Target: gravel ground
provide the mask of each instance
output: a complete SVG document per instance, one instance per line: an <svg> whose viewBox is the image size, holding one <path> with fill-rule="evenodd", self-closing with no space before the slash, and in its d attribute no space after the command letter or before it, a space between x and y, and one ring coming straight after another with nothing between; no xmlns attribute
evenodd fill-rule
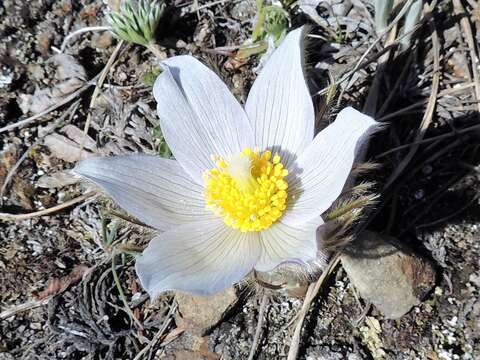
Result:
<svg viewBox="0 0 480 360"><path fill-rule="evenodd" d="M375 308L361 298L340 265L324 283L305 319L299 346L300 359L480 359L480 231L478 131L468 130L478 122L469 44L462 36L460 19L469 19L475 31L479 24L478 9L465 2L467 17L452 18L454 1L442 1L433 13L432 21L415 33L411 47L380 66L381 45L373 46L372 59L355 73L351 87L345 88L342 103L368 107L374 97L374 107L382 117L390 116L388 131L374 139L366 157L382 166L360 179L377 183L374 190L382 195L377 206L366 212L361 225L396 237L436 265L436 283L422 303L398 320L387 319ZM0 313L10 315L0 317L0 359L132 359L145 349L140 358L195 359L247 359L252 348L263 291L243 290L240 301L206 334L196 335L185 329L171 294L151 303L137 282L131 256L118 254L112 249L145 245L152 232L108 214L119 209L101 196L83 201L49 215L15 222L0 221ZM119 41L107 31L95 31L77 35L67 45L64 58L56 54L66 36L79 28L107 25L107 3L115 7L115 1L33 0L29 2L4 0L0 7L0 129L62 102L67 94L76 93L74 98L24 127L0 132L0 187L8 181L2 196L1 213L20 214L45 209L78 197L91 189L86 184L78 184L68 172L78 159L82 141L85 154L117 154L135 151L164 155L168 152L158 127L150 84L158 70L157 59L142 47L131 45L122 47L93 108L88 109L94 86L86 86L105 66ZM200 2L198 13L193 2L169 1L170 9L157 38L161 57L190 53L202 59L221 75L241 102L245 100L260 59L257 55L240 62L224 49L243 44L249 38L255 11L255 1ZM316 11L341 37L332 40L328 32L296 7L289 8L292 25L310 24L313 36L308 43L309 82L313 93L325 87L327 70L337 80L354 67L374 39L370 2L350 7L350 1L329 1L333 6L318 7ZM294 326L290 322L302 307L303 298L269 290L255 359L287 359ZM431 92L435 64L433 32L439 36L441 75L436 109L425 138L432 139L422 144L390 188L383 188L407 156L409 149L384 154L394 148L413 142ZM93 117L86 141L81 135L88 113ZM315 100L319 113L325 110L325 100L317 96ZM124 303L142 323L142 329L135 323ZM113 243L105 242L104 229ZM122 292L115 280L117 274Z"/></svg>

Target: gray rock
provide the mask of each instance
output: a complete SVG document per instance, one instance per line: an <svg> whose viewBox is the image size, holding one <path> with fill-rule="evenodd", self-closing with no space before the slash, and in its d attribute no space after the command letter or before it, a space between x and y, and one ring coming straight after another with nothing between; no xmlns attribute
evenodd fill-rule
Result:
<svg viewBox="0 0 480 360"><path fill-rule="evenodd" d="M235 289L232 287L212 296L195 296L180 292L176 294L176 300L178 304L178 309L179 313L176 317L176 323L186 328L189 333L196 335L203 335L213 328L221 321L237 302L238 298Z"/></svg>
<svg viewBox="0 0 480 360"><path fill-rule="evenodd" d="M435 270L430 261L414 254L410 251L399 247L397 239L384 235L366 231L357 238L355 243L341 258L342 264L351 281L362 297L376 306L387 318L396 319L407 313L413 306L418 305L434 285L435 277Z"/></svg>

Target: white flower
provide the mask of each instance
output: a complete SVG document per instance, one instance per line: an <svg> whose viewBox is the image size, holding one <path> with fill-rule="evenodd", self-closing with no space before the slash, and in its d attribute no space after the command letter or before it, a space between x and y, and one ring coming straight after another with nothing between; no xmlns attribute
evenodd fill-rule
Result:
<svg viewBox="0 0 480 360"><path fill-rule="evenodd" d="M270 58L253 85L244 110L223 82L210 70L191 56L176 56L163 62L164 71L156 80L154 91L162 131L176 161L148 155L134 155L86 159L77 166L76 172L99 185L124 209L145 223L160 231L137 260L136 269L142 285L153 297L166 290L178 290L198 294L213 294L244 278L251 270L268 271L287 261L305 263L316 259L318 250L316 230L323 222L320 216L340 196L360 146L378 125L373 119L351 108L342 109L334 122L314 137L314 108L303 74L303 28L291 32Z"/></svg>

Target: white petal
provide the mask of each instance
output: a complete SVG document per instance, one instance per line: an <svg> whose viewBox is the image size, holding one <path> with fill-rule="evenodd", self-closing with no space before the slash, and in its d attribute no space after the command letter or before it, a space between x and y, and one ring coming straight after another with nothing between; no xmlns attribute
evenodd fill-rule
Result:
<svg viewBox="0 0 480 360"><path fill-rule="evenodd" d="M196 182L203 183L202 174L205 170L212 168L214 164L211 159L211 155L227 156L238 153L246 147L254 147L253 132L243 109L225 85L216 74L191 56L176 56L164 61L164 71L158 77L154 85L154 96L157 102L157 110L160 120L160 125L168 145L175 157Z"/></svg>
<svg viewBox="0 0 480 360"><path fill-rule="evenodd" d="M275 52L270 57L254 83L248 97L245 108L254 132L256 144L262 150L268 148L274 151L279 151L282 156L282 162L287 166L313 141L314 131L314 108L304 76L303 67L303 27L289 33Z"/></svg>
<svg viewBox="0 0 480 360"><path fill-rule="evenodd" d="M256 270L264 272L272 270L282 263L289 262L304 264L317 258L318 247L317 238L317 229L323 222L319 216L318 218L300 227L295 227L283 224L282 222L278 222L260 233L262 246L262 255L255 267Z"/></svg>
<svg viewBox="0 0 480 360"><path fill-rule="evenodd" d="M162 292L168 290L177 290L200 295L209 295L220 291L239 281L251 271L260 254L260 247L258 233L250 232L243 233L226 226L220 218L212 221L188 224L179 226L154 238L144 251L143 255L137 258L136 267L137 274L143 287L152 297L156 297Z"/></svg>
<svg viewBox="0 0 480 360"><path fill-rule="evenodd" d="M357 154L363 144L368 140L368 136L379 129L379 124L370 117L348 106L339 113L334 123L328 126L316 136L311 145L302 153L287 177L289 186L287 208L281 222L291 225L299 225L322 214L340 195L351 170Z"/></svg>
<svg viewBox="0 0 480 360"><path fill-rule="evenodd" d="M193 182L176 161L153 156L141 155L133 155L109 157L93 157L80 162L74 171L92 181L103 188L113 199L118 205L143 222L160 230L164 231L176 225L213 218L213 214L205 209L203 190L201 186Z"/></svg>

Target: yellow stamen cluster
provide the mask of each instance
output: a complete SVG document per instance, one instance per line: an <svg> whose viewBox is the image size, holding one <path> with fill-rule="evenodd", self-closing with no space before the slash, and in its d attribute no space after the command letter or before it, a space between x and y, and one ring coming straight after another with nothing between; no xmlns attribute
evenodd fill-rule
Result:
<svg viewBox="0 0 480 360"><path fill-rule="evenodd" d="M283 179L288 175L288 171L284 168L279 155L273 155L269 150L262 153L246 148L238 155L227 160L219 158L216 159L217 168L206 171L204 175L206 184L205 191L205 197L207 208L223 218L226 224L243 232L252 231L260 231L266 229L279 219L286 207L288 183Z"/></svg>

